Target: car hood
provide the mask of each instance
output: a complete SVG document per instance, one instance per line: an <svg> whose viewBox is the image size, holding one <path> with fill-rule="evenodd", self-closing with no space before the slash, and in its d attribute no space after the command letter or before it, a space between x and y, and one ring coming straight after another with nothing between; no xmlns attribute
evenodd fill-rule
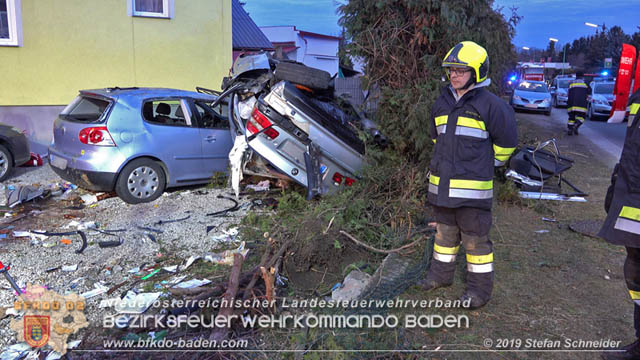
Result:
<svg viewBox="0 0 640 360"><path fill-rule="evenodd" d="M615 95L611 94L594 94L593 98L599 100L604 101L608 101L606 102L612 101L615 99Z"/></svg>
<svg viewBox="0 0 640 360"><path fill-rule="evenodd" d="M514 96L519 96L522 98L533 100L542 100L551 98L549 93L543 93L527 91L519 90L516 89L514 92Z"/></svg>

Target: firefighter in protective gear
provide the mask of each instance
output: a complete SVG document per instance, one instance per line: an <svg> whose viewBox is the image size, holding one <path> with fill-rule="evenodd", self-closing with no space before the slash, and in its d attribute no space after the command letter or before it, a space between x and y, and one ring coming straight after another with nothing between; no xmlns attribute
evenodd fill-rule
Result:
<svg viewBox="0 0 640 360"><path fill-rule="evenodd" d="M584 74L580 71L576 71L576 79L570 83L568 93L568 135L570 136L574 134L578 136L578 128L584 123L587 110L587 103L588 105L587 97L589 92L588 87L583 78Z"/></svg>
<svg viewBox="0 0 640 360"><path fill-rule="evenodd" d="M504 166L517 145L517 134L514 112L508 104L484 88L490 84L488 77L489 59L486 49L473 42L465 41L458 44L449 51L442 64L450 80L450 85L443 88L432 109L430 136L435 144L430 165L428 200L433 205L437 227L432 261L426 277L417 284L426 290L453 284L456 257L461 243L465 247L467 264L467 289L461 300L471 302L470 308L482 307L490 299L493 286L493 248L488 236L492 221L491 214L494 166Z"/></svg>
<svg viewBox="0 0 640 360"><path fill-rule="evenodd" d="M640 89L630 97L630 112L625 140L619 163L615 167L605 201L605 209L607 213L607 217L598 235L613 244L626 247L627 254L624 266L624 275L629 293L634 303L634 322L636 341L622 348L620 352L608 352L601 355L605 359L640 359L640 157L638 153L640 149Z"/></svg>

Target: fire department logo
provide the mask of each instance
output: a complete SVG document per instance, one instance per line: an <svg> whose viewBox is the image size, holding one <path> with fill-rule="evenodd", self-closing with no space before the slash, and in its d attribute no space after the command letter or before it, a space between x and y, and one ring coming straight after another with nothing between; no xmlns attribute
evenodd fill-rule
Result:
<svg viewBox="0 0 640 360"><path fill-rule="evenodd" d="M84 314L85 304L85 299L76 294L61 295L42 286L28 284L26 291L14 303L14 310L24 312L24 318L10 321L10 328L16 333L16 337L19 342L23 341L32 347L37 348L47 345L51 346L53 350L62 355L67 352L67 344L69 337L78 333L82 328L86 328L89 324Z"/></svg>
<svg viewBox="0 0 640 360"><path fill-rule="evenodd" d="M47 344L49 339L50 329L50 316L34 315L28 315L24 317L24 338L27 343L31 346L35 348L41 347Z"/></svg>

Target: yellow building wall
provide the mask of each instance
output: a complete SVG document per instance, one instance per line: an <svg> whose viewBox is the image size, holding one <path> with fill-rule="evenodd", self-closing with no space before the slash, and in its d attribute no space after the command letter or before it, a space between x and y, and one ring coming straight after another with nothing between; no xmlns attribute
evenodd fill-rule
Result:
<svg viewBox="0 0 640 360"><path fill-rule="evenodd" d="M0 81L0 105L64 105L70 102L81 89L101 88L114 86L165 87L194 90L197 85L219 90L223 76L227 75L232 61L231 0L175 0L173 19L132 17L127 15L127 0L21 0L23 45L19 47L0 47L0 65L3 71Z"/></svg>

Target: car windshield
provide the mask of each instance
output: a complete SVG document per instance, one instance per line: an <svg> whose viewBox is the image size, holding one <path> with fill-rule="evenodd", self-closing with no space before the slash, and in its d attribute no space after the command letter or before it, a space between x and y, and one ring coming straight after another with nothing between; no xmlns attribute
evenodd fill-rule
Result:
<svg viewBox="0 0 640 360"><path fill-rule="evenodd" d="M569 80L558 80L558 88L565 88L565 89L569 87Z"/></svg>
<svg viewBox="0 0 640 360"><path fill-rule="evenodd" d="M517 90L527 91L532 92L547 93L548 91L546 85L542 83L524 81L522 82L521 82L517 88Z"/></svg>
<svg viewBox="0 0 640 360"><path fill-rule="evenodd" d="M597 94L613 94L614 88L614 84L610 83L606 84L596 84L594 87L594 93Z"/></svg>

